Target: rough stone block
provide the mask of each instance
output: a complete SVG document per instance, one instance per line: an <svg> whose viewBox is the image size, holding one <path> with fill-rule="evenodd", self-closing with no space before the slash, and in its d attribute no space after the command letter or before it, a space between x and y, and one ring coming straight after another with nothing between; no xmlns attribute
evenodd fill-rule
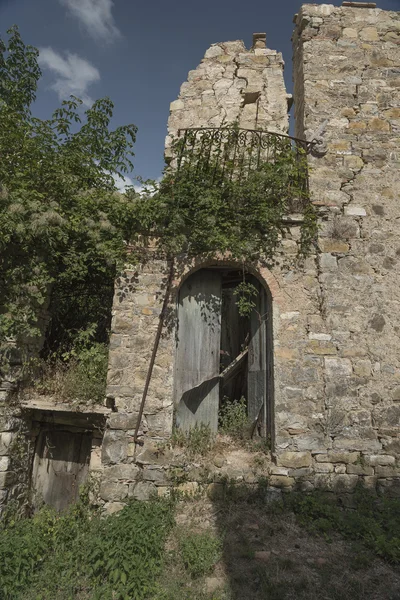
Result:
<svg viewBox="0 0 400 600"><path fill-rule="evenodd" d="M336 378L344 377L348 377L352 375L352 364L349 359L325 357L324 362L325 366L325 370L328 377Z"/></svg>
<svg viewBox="0 0 400 600"><path fill-rule="evenodd" d="M152 444L148 444L142 451L138 452L136 459L136 463L143 465L167 465L171 457L171 452L167 449L160 450L157 446Z"/></svg>
<svg viewBox="0 0 400 600"><path fill-rule="evenodd" d="M140 470L135 464L132 463L128 464L119 464L104 468L104 477L105 479L114 481L123 480L135 481L138 477Z"/></svg>
<svg viewBox="0 0 400 600"><path fill-rule="evenodd" d="M16 475L14 472L10 471L3 471L5 472L0 472L0 489L8 487L14 484L16 480Z"/></svg>
<svg viewBox="0 0 400 600"><path fill-rule="evenodd" d="M400 474L399 469L394 467L395 466L376 466L375 469L375 474L379 477L392 477L397 476Z"/></svg>
<svg viewBox="0 0 400 600"><path fill-rule="evenodd" d="M310 332L309 334L309 338L310 340L325 341L330 341L332 340L332 336L330 334L324 333L314 333Z"/></svg>
<svg viewBox="0 0 400 600"><path fill-rule="evenodd" d="M149 500L151 497L157 493L156 488L153 483L149 482L137 482L139 483L129 484L128 496L134 498L138 500L145 501Z"/></svg>
<svg viewBox="0 0 400 600"><path fill-rule="evenodd" d="M218 57L224 53L223 49L220 46L216 45L212 45L206 52L204 58L206 59L210 59Z"/></svg>
<svg viewBox="0 0 400 600"><path fill-rule="evenodd" d="M360 216L364 217L367 214L365 209L361 207L350 205L346 206L344 210L344 214L347 216Z"/></svg>
<svg viewBox="0 0 400 600"><path fill-rule="evenodd" d="M317 463L314 465L314 469L316 473L330 473L334 471L334 467L333 464L329 463Z"/></svg>
<svg viewBox="0 0 400 600"><path fill-rule="evenodd" d="M185 104L183 100L179 99L172 102L171 102L170 106L170 110L171 112L184 109L185 108Z"/></svg>
<svg viewBox="0 0 400 600"><path fill-rule="evenodd" d="M270 474L273 475L284 476L288 476L289 472L290 471L286 468L282 467L278 467L274 465L270 467Z"/></svg>
<svg viewBox="0 0 400 600"><path fill-rule="evenodd" d="M382 454L383 455L372 455L368 457L367 455L365 458L365 462L370 465L373 466L387 466L394 465L395 463L395 458L394 456Z"/></svg>
<svg viewBox="0 0 400 600"><path fill-rule="evenodd" d="M310 467L312 462L310 452L296 452L286 451L279 455L277 459L277 462L279 466L287 467L292 468L296 468Z"/></svg>
<svg viewBox="0 0 400 600"><path fill-rule="evenodd" d="M360 456L360 452L349 452L331 451L326 454L316 454L315 458L317 462L335 463L333 464L340 463L349 464L354 463L358 460Z"/></svg>
<svg viewBox="0 0 400 600"><path fill-rule="evenodd" d="M269 483L271 487L284 488L292 488L295 482L295 479L291 477L275 476L276 475L269 477Z"/></svg>
<svg viewBox="0 0 400 600"><path fill-rule="evenodd" d="M127 497L128 493L128 485L121 483L115 483L103 481L100 486L99 494L102 499L108 502L114 502L122 500Z"/></svg>
<svg viewBox="0 0 400 600"><path fill-rule="evenodd" d="M344 492L349 491L349 492L354 490L357 484L359 479L357 475L343 474L332 474L331 477L331 481L332 489L336 492Z"/></svg>
<svg viewBox="0 0 400 600"><path fill-rule="evenodd" d="M212 483L207 486L207 494L210 499L214 500L218 500L223 498L225 493L225 488L224 484L220 483Z"/></svg>
<svg viewBox="0 0 400 600"><path fill-rule="evenodd" d="M332 271L337 269L337 258L331 254L329 253L322 253L320 259L320 265L322 269L328 271Z"/></svg>
<svg viewBox="0 0 400 600"><path fill-rule="evenodd" d="M1 456L0 459L0 472L2 472L7 471L10 465L10 457L6 456Z"/></svg>
<svg viewBox="0 0 400 600"><path fill-rule="evenodd" d="M102 448L102 460L104 464L122 463L127 457L127 453L128 441L125 435L121 432L117 431L107 430L104 436Z"/></svg>
<svg viewBox="0 0 400 600"><path fill-rule="evenodd" d="M4 432L0 433L0 456L2 456L7 455L13 439L13 433L11 432Z"/></svg>
<svg viewBox="0 0 400 600"><path fill-rule="evenodd" d="M348 252L350 247L349 244L343 241L324 238L319 241L319 247L323 253L344 253Z"/></svg>
<svg viewBox="0 0 400 600"><path fill-rule="evenodd" d="M112 502L105 504L103 510L104 514L109 516L116 513L121 511L125 506L125 504L121 502Z"/></svg>
<svg viewBox="0 0 400 600"><path fill-rule="evenodd" d="M119 430L134 430L137 424L138 413L111 412L108 422L110 429Z"/></svg>
<svg viewBox="0 0 400 600"><path fill-rule="evenodd" d="M142 476L143 480L146 481L150 481L156 484L156 485L160 485L166 482L166 475L164 470L159 469L155 469L145 468L147 469L143 469Z"/></svg>
<svg viewBox="0 0 400 600"><path fill-rule="evenodd" d="M374 471L373 467L367 465L353 464L348 464L346 470L348 474L362 475L365 476L370 476L374 475Z"/></svg>

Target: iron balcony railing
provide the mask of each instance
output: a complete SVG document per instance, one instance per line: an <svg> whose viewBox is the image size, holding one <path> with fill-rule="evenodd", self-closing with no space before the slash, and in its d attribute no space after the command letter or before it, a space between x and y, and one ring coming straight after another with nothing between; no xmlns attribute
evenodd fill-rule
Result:
<svg viewBox="0 0 400 600"><path fill-rule="evenodd" d="M294 154L294 165L297 160L298 168L293 170L293 176L298 181L294 182L298 188L308 190L308 184L307 165L304 156L309 153L313 143L283 134L261 130L252 130L233 127L222 127L218 128L191 128L179 130L176 148L176 167L178 174L183 164L188 164L196 169L206 170L213 169L212 175L233 178L240 180L248 177L251 171L259 169L266 163L274 164L278 157L289 152Z"/></svg>

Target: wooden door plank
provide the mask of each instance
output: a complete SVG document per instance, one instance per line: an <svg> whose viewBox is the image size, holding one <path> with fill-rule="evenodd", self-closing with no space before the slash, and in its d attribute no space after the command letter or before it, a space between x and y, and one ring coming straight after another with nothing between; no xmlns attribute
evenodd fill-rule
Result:
<svg viewBox="0 0 400 600"><path fill-rule="evenodd" d="M221 329L221 277L218 272L209 270L201 270L196 273L186 280L182 286L179 297L175 383L176 421L177 426L185 431L201 423L208 424L213 432L217 432L218 422L219 388L219 357Z"/></svg>
<svg viewBox="0 0 400 600"><path fill-rule="evenodd" d="M257 422L261 423L261 434L266 436L266 400L267 396L266 381L266 354L267 350L266 327L267 308L266 303L266 292L258 281L254 284L259 292L256 301L256 308L252 311L250 319L250 334L249 349L248 372L248 414L251 425L255 428Z"/></svg>
<svg viewBox="0 0 400 600"><path fill-rule="evenodd" d="M34 463L33 476L33 487L38 502L42 501L60 511L77 500L80 486L85 482L88 472L91 443L91 435L84 433L74 433L57 430L44 430L39 435Z"/></svg>

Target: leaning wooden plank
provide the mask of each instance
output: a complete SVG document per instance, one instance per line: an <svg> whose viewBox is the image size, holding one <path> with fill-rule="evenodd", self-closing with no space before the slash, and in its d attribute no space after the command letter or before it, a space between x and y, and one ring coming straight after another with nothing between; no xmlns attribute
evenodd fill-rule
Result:
<svg viewBox="0 0 400 600"><path fill-rule="evenodd" d="M223 386L228 383L228 381L232 379L244 366L244 362L248 354L248 348L247 348L239 354L226 368L220 375L220 377Z"/></svg>

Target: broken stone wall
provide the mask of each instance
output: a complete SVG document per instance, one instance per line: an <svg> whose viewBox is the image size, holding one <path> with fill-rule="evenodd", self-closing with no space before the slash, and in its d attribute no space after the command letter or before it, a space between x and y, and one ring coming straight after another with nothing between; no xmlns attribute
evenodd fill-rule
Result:
<svg viewBox="0 0 400 600"><path fill-rule="evenodd" d="M211 264L190 260L174 277L168 324L158 352L137 446L134 442L134 431L162 303L168 269L164 261L150 260L139 268L129 267L116 284L108 385L109 400L115 403L103 444L104 478L100 494L111 511L128 497L146 498L151 492L163 493L175 481L170 470L185 469L185 491L196 490L200 480L215 487L222 477L249 483L267 475L271 490L324 488L340 491L353 489L361 477L369 487L398 487L400 444L398 321L400 314L397 298L399 278L397 232L399 182L398 147L399 123L399 13L349 6L305 5L297 17L294 37L296 136L316 141L309 159L311 196L319 214L320 231L316 251L300 266L295 259L299 242L300 215L288 215L280 257L271 272L264 263L253 265L254 273L271 290L273 317L275 444L272 456L258 471L245 453L228 453L207 466L207 475L173 454L165 443L173 432L174 322L177 296L183 275ZM180 128L222 126L227 115L242 127L287 132L287 99L282 76L282 61L278 54L260 47L246 53L240 41L213 45L198 69L190 73L177 102L172 102L167 148ZM256 105L245 103L246 91L264 84L256 123ZM214 265L232 266L227 258L219 257ZM242 68L252 71L243 76Z"/></svg>
<svg viewBox="0 0 400 600"><path fill-rule="evenodd" d="M166 157L170 156L172 139L177 137L180 129L206 127L220 127L235 123L242 128L268 130L286 134L289 128L288 117L288 101L283 76L284 61L281 53L266 48L265 34L254 34L252 48L248 51L241 40L214 44L207 50L199 66L188 74L188 80L182 84L178 99L171 103L168 124L168 135L166 139Z"/></svg>
<svg viewBox="0 0 400 600"><path fill-rule="evenodd" d="M25 483L28 477L28 473L22 474L23 468L19 468L21 474L17 476L14 457L17 451L29 465L29 452L27 444L22 444L18 432L25 427L19 416L18 404L16 397L23 375L23 365L31 359L37 358L42 349L50 317L48 310L50 295L49 290L48 300L38 312L38 319L37 326L40 334L35 337L26 337L16 340L10 340L7 345L6 353L9 363L7 371L0 375L0 515L6 502L18 495L19 491L16 487L21 479L21 485L26 488Z"/></svg>

